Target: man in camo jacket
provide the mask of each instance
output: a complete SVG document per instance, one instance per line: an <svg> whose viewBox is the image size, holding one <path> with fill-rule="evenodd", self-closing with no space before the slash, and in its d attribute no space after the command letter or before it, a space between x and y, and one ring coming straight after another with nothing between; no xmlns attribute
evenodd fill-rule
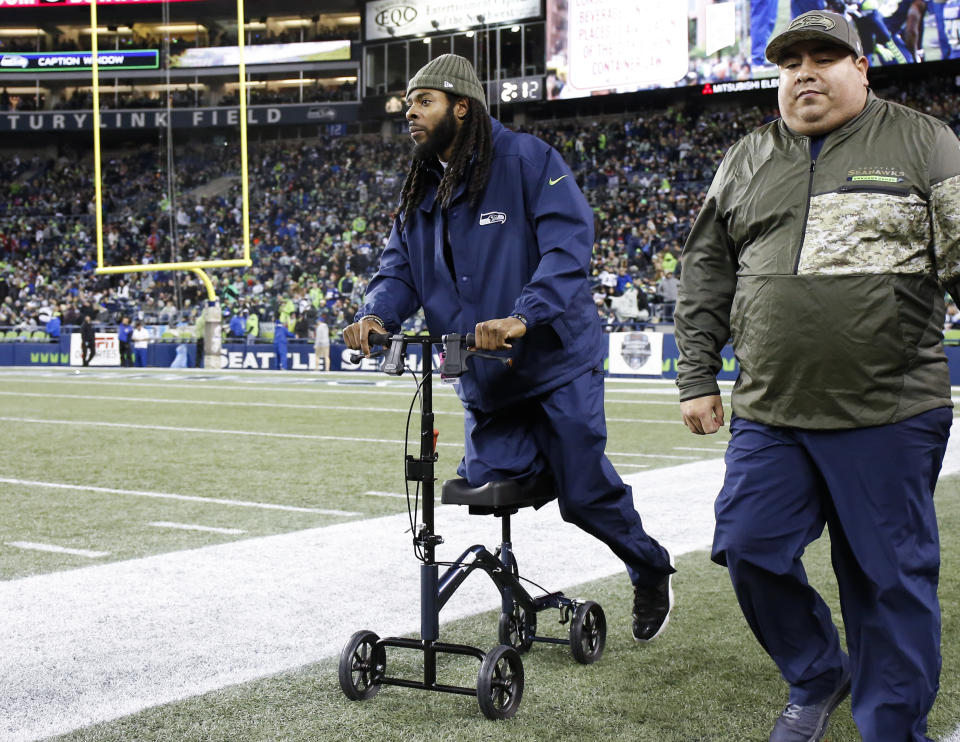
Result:
<svg viewBox="0 0 960 742"><path fill-rule="evenodd" d="M851 692L853 716L865 741L926 741L926 719L937 693L940 665L939 546L933 496L952 421L950 380L941 337L945 290L960 299L960 147L952 130L934 118L877 98L868 88L866 60L856 31L840 14L814 10L798 17L766 47L766 57L780 68L780 118L737 141L724 158L685 247L676 322L681 413L693 433L715 433L725 419L716 379L723 345L731 338L741 370L734 389L725 481L717 500L713 560L726 565L747 622L790 686L789 702L769 737L774 742L821 740L831 712ZM827 605L808 583L800 557L827 524L829 528L849 654L843 651Z"/></svg>

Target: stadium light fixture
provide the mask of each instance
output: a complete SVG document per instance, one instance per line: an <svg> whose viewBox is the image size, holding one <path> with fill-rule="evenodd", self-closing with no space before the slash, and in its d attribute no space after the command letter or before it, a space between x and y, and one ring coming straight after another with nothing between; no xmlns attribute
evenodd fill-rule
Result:
<svg viewBox="0 0 960 742"><path fill-rule="evenodd" d="M182 23L180 24L166 24L154 26L152 30L163 32L178 33L189 33L193 32L200 33L207 33L207 28L201 24L189 23Z"/></svg>
<svg viewBox="0 0 960 742"><path fill-rule="evenodd" d="M284 19L274 21L276 26L284 28L292 28L307 27L313 23L310 19L294 18Z"/></svg>
<svg viewBox="0 0 960 742"><path fill-rule="evenodd" d="M0 28L0 37L21 37L43 35L47 35L47 33L44 29L37 27L23 27L21 28Z"/></svg>
<svg viewBox="0 0 960 742"><path fill-rule="evenodd" d="M99 26L97 30L97 35L105 35L128 34L134 32L131 26ZM79 33L86 35L93 35L93 27L87 27L80 29Z"/></svg>

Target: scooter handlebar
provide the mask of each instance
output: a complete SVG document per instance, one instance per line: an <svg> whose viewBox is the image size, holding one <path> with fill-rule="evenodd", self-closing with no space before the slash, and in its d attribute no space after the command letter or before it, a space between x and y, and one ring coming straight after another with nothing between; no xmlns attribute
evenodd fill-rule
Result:
<svg viewBox="0 0 960 742"><path fill-rule="evenodd" d="M368 341L370 345L389 346L391 342L392 335L388 333L381 333L371 332L368 336ZM461 342L463 347L470 348L475 346L475 333L468 333L462 336Z"/></svg>

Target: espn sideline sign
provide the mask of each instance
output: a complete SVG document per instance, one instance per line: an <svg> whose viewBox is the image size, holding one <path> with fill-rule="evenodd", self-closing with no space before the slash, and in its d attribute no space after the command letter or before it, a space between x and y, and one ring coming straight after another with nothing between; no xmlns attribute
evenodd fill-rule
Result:
<svg viewBox="0 0 960 742"><path fill-rule="evenodd" d="M95 354L90 362L90 366L120 366L120 356L118 334L96 332L95 337ZM70 366L82 366L82 339L80 333L71 333L70 340Z"/></svg>

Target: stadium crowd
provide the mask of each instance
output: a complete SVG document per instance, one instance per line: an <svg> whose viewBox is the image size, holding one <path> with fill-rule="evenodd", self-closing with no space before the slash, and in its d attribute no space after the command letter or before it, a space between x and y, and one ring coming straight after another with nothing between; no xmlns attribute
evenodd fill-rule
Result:
<svg viewBox="0 0 960 742"><path fill-rule="evenodd" d="M319 318L336 330L351 319L389 233L410 150L408 137L354 136L250 144L250 214L253 267L212 271L228 322L232 315L256 315L262 328L281 318L298 336L307 337ZM569 163L595 212L596 240L591 270L598 312L608 327L671 319L682 246L725 149L747 131L777 115L773 108L704 109L688 105L600 119L538 122L529 130L555 146ZM125 314L152 324L193 327L204 293L193 274L165 272L96 276L91 155L64 152L54 160L7 151L0 158L0 179L6 192L0 202L0 326L40 331L58 313L63 324L76 324L85 313L100 323L117 323ZM103 155L105 263L115 265L240 257L242 240L242 201L240 196L238 147L196 143L175 151L175 203L167 197L166 152L154 145ZM960 132L960 97L951 81L928 81L899 96L879 92L947 121Z"/></svg>

